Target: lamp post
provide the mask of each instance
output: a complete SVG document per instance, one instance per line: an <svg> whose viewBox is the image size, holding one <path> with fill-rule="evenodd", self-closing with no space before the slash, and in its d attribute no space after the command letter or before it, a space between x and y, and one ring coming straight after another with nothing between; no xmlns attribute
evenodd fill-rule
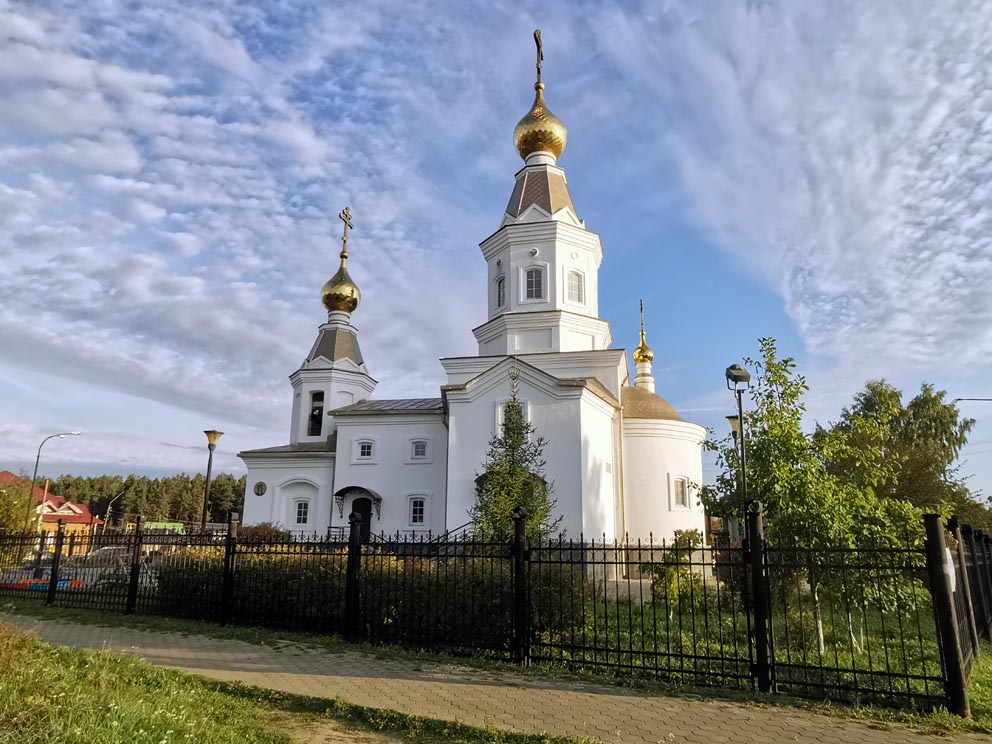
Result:
<svg viewBox="0 0 992 744"><path fill-rule="evenodd" d="M208 462L201 519L201 531L205 532L209 497L213 453L216 448L217 442L224 433L216 430L205 430L204 432L208 441Z"/></svg>
<svg viewBox="0 0 992 744"><path fill-rule="evenodd" d="M733 391L736 399L737 409L737 415L727 417L730 424L735 444L738 448L740 469L740 480L742 507L742 519L746 519L748 502L746 476L746 449L742 398L743 390L748 387L750 380L750 375L746 369L740 365L734 364L726 368L725 375L728 389Z"/></svg>
<svg viewBox="0 0 992 744"><path fill-rule="evenodd" d="M34 490L38 472L42 448L46 442L53 438L57 438L61 439L67 436L78 436L82 433L77 431L75 432L66 432L53 434L45 437L38 446L35 465L28 495L25 526L25 531L27 531L31 521L31 514L33 502Z"/></svg>

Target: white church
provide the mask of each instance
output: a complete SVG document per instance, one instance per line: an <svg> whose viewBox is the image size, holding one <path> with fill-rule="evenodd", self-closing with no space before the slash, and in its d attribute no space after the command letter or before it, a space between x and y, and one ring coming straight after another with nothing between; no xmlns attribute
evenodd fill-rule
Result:
<svg viewBox="0 0 992 744"><path fill-rule="evenodd" d="M289 445L239 452L248 469L243 524L272 523L294 532L325 533L347 525L350 512L362 514L364 533L444 533L465 527L490 439L500 429L503 406L511 395L511 370L519 370L518 395L527 418L545 439L546 477L554 482L554 496L565 534L624 539L671 538L673 530L704 529L704 512L698 498L705 428L684 420L671 404L656 394L651 352L643 328L633 356L636 372L631 382L626 349L613 348L609 323L598 316L598 272L603 256L599 235L587 229L571 201L564 169L557 164L568 141L566 127L545 106L539 48L535 104L514 129L514 145L524 161L496 231L479 244L487 267L488 316L473 332L478 343L478 355L440 359L447 377L438 397L391 400L372 398L377 383L364 362L352 317L361 296L347 269L349 209L341 213L345 228L339 270L321 289L327 317L301 367L290 376L293 398Z"/></svg>

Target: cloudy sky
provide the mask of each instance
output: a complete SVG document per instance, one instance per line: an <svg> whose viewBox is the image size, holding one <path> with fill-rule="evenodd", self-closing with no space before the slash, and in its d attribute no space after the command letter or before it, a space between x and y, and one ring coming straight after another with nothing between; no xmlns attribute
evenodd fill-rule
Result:
<svg viewBox="0 0 992 744"><path fill-rule="evenodd" d="M230 2L0 1L0 464L0 468L28 469L43 435L76 428L85 435L46 444L42 473L173 472L204 467L204 428L225 430L218 452L221 469L241 471L237 450L288 442L289 374L300 364L324 315L318 289L335 269L342 206L354 211L353 274L364 295L354 319L380 397L436 395L442 376L437 357L475 353L471 329L485 319L484 263L476 245L496 228L520 163L510 133L532 100L534 27L543 28L548 103L571 132L563 164L579 214L604 240L600 306L619 347L636 345L637 299L644 297L660 392L692 419L722 431L733 403L722 382L724 366L756 352L758 337L774 336L811 379L810 422L830 420L868 378L886 377L910 393L928 380L955 397L992 397L992 8L981 0L575 2ZM978 421L964 466L975 489L992 490L992 404L961 403Z"/></svg>

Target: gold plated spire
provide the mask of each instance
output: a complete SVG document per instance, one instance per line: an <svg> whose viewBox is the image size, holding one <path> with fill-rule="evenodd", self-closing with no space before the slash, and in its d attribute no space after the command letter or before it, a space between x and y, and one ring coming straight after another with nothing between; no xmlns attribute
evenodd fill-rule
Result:
<svg viewBox="0 0 992 744"><path fill-rule="evenodd" d="M548 109L543 96L544 86L541 79L543 56L543 48L540 29L534 31L534 37L537 48L537 80L534 87L537 94L531 109L517 124L514 131L514 144L521 157L526 160L529 154L540 151L550 152L557 160L565 149L567 142L567 130L564 124Z"/></svg>
<svg viewBox="0 0 992 744"><path fill-rule="evenodd" d="M360 302L360 291L350 276L347 270L347 260L349 256L347 248L349 229L354 229L351 219L350 207L346 207L339 215L344 224L339 269L329 281L322 287L321 294L322 303L329 312L340 311L350 313L354 311Z"/></svg>
<svg viewBox="0 0 992 744"><path fill-rule="evenodd" d="M653 361L654 355L652 350L646 345L646 337L644 324L643 303L643 299L640 302L640 342L633 353L633 358L636 364L649 363Z"/></svg>

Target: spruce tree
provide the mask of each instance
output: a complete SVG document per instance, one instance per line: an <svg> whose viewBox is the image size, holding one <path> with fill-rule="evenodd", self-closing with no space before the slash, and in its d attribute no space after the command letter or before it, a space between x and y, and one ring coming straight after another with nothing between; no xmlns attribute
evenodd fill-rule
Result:
<svg viewBox="0 0 992 744"><path fill-rule="evenodd" d="M535 427L525 419L523 408L518 396L519 369L510 370L511 386L511 398L505 403L500 431L491 437L482 474L476 478L476 499L470 514L475 531L488 539L506 539L513 535L513 514L516 508L526 508L528 515L526 522L528 535L532 537L554 531L560 523L561 517L553 518L553 512L556 502L552 497L553 487L545 478L546 463L543 453L546 442L543 437L537 436Z"/></svg>

